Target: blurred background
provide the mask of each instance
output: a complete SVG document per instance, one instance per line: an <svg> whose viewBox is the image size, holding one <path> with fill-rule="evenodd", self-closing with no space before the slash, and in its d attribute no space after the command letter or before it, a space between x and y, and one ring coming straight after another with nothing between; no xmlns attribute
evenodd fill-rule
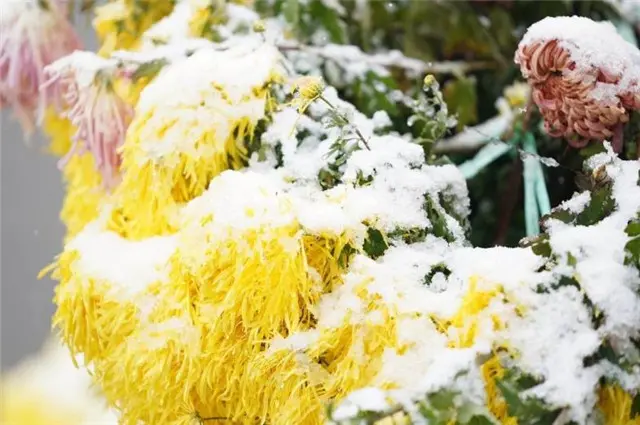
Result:
<svg viewBox="0 0 640 425"><path fill-rule="evenodd" d="M50 319L54 309L52 302L54 283L49 277L37 280L38 272L50 262L61 249L64 232L64 227L58 218L63 196L62 180L56 164L57 159L42 152L46 143L40 134L35 135L26 145L19 124L13 120L9 112L3 109L1 119L0 163L1 247L0 328L1 366L3 371L13 366L23 357L38 350L50 331Z"/></svg>
<svg viewBox="0 0 640 425"><path fill-rule="evenodd" d="M3 109L0 114L0 229L1 233L0 260L0 356L1 370L6 371L25 357L38 351L51 331L51 317L55 309L52 301L55 282L48 277L38 280L37 275L42 268L49 265L62 248L64 227L59 218L63 195L62 177L57 167L57 159L45 152L46 142L41 133L36 132L30 140L25 142L20 124L13 119L11 109ZM96 49L95 35L86 16L76 18L75 23L87 49Z"/></svg>

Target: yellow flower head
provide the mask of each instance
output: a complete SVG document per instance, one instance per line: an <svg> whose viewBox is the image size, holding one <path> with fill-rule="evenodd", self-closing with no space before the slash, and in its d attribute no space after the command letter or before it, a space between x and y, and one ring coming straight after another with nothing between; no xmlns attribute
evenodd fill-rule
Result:
<svg viewBox="0 0 640 425"><path fill-rule="evenodd" d="M253 31L257 33L261 33L265 31L266 29L266 27L264 21L260 20L257 21L253 23Z"/></svg>
<svg viewBox="0 0 640 425"><path fill-rule="evenodd" d="M516 82L511 85L505 88L504 93L505 98L509 104L513 109L525 107L529 98L530 94L530 87L527 83L523 82Z"/></svg>
<svg viewBox="0 0 640 425"><path fill-rule="evenodd" d="M295 95L292 105L297 107L299 113L304 113L310 104L312 103L321 96L325 88L325 83L321 77L309 76L303 76L294 81L293 88Z"/></svg>
<svg viewBox="0 0 640 425"><path fill-rule="evenodd" d="M53 108L49 107L45 112L43 122L43 129L45 133L50 139L48 148L48 152L57 157L62 157L68 152L72 145L72 138L76 130L68 119L64 118L57 114Z"/></svg>
<svg viewBox="0 0 640 425"><path fill-rule="evenodd" d="M632 415L633 400L632 396L617 385L604 385L599 391L598 406L604 415L605 421L605 425L640 425L640 414Z"/></svg>
<svg viewBox="0 0 640 425"><path fill-rule="evenodd" d="M435 83L437 83L437 81L434 75L430 74L428 74L424 77L423 82L423 86L424 88L428 88L430 87Z"/></svg>
<svg viewBox="0 0 640 425"><path fill-rule="evenodd" d="M276 76L277 52L273 47L265 46L251 52L223 51L200 51L184 61L170 66L145 87L136 106L135 117L128 130L123 148L122 182L115 192L116 205L110 226L121 234L135 239L174 232L176 227L172 222L179 206L199 195L207 188L211 179L226 169L235 169L244 165L247 155L246 143L251 140L255 126L265 115L268 109L266 85ZM238 82L237 75L244 73L249 66L254 70L247 78Z"/></svg>
<svg viewBox="0 0 640 425"><path fill-rule="evenodd" d="M106 57L114 51L122 49L134 49L139 46L141 35L155 23L170 13L174 6L174 1L170 0L113 0L96 8L96 14L93 24L101 44L99 54Z"/></svg>
<svg viewBox="0 0 640 425"><path fill-rule="evenodd" d="M105 229L100 219L84 228L78 236L69 242L59 259L55 273L60 280L56 293L57 310L55 321L68 345L92 364L96 378L110 403L120 405L125 421L151 423L183 423L198 417L226 417L241 422L266 414L273 418L291 414L292 423L318 423L322 410L321 397L299 387L300 378L289 377L290 392L282 391L278 383L288 370L272 363L277 357L265 357L266 343L280 336L307 330L313 325L312 307L329 287L333 268L320 258L339 244L326 243L322 252L316 247L322 243L314 238L314 248L307 252L307 241L289 199L260 175L226 171L212 181L208 190L181 208L177 221L178 234L131 241ZM334 330L327 331L317 353L337 350L335 356L341 359L345 338L355 330L345 323L344 338L333 341ZM342 380L329 383L332 393L341 392ZM359 366L351 359L339 367L355 371ZM279 411L285 401L293 406L287 414ZM325 265L326 269L311 269L310 257L318 266ZM380 351L383 345L373 342L372 350ZM349 382L361 382L352 371Z"/></svg>

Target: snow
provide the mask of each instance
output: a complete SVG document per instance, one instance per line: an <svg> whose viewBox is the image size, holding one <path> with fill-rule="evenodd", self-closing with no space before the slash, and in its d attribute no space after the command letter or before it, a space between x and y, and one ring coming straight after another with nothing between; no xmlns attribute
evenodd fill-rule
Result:
<svg viewBox="0 0 640 425"><path fill-rule="evenodd" d="M360 411L383 411L389 407L387 402L385 393L381 390L376 388L364 388L350 393L342 404L333 412L333 419L338 421L348 419L354 416Z"/></svg>
<svg viewBox="0 0 640 425"><path fill-rule="evenodd" d="M103 58L94 53L86 51L76 51L68 55L59 59L45 67L45 72L52 75L56 75L67 71L72 70L74 74L76 82L81 89L93 85L96 76L100 71L113 72L118 64L115 60Z"/></svg>
<svg viewBox="0 0 640 425"><path fill-rule="evenodd" d="M285 338L277 337L271 340L271 344L268 351L271 353L282 349L286 349L298 352L302 352L319 338L320 334L317 330L312 330L308 331L302 331L294 333Z"/></svg>
<svg viewBox="0 0 640 425"><path fill-rule="evenodd" d="M561 203L559 207L570 212L574 214L580 214L589 203L591 200L591 192L585 191Z"/></svg>
<svg viewBox="0 0 640 425"><path fill-rule="evenodd" d="M381 411L443 389L459 389L466 399L481 405L486 401L479 363L498 345L507 345L516 353L510 365L542 381L526 393L565 410L568 418L584 424L596 401L595 388L601 377L618 375L629 387L640 379L603 362L585 368L584 361L606 339L623 352L631 352L630 339L640 337L640 277L636 269L625 265L626 223L640 211L639 163L619 161L610 150L589 160L591 168L604 167L612 181L616 212L593 226L579 226L548 220L549 241L554 253L552 260L536 255L528 248L469 248L462 226L439 205L444 198L457 218L466 218L470 212L467 184L459 169L452 165L426 165L422 147L401 134L379 134L391 121L384 111L367 117L339 98L336 89L328 86L322 96L350 121L346 129L326 127L329 105L315 101L301 117L293 106L276 111L261 138L264 158L255 153L246 169L222 172L211 181L207 191L179 208L177 234L130 242L94 222L69 243L67 250L79 250L74 270L79 276L111 283L111 298L124 302L138 297L151 283L168 281L168 262L178 246L196 261L204 257L210 239L230 240L243 247L246 232L267 232L280 228L292 229L279 242L293 253L300 249L302 234L346 237L356 252L336 287L321 296L314 313L317 324L309 329L267 341L270 351L291 350L301 362L313 363L304 354L326 331L350 324L364 328L385 323L387 312L397 322L397 339L406 349L386 348L380 372L367 387L353 392L335 410L333 419L348 419L362 410ZM178 119L184 128L167 130L161 141L146 133L141 146L148 158L160 158L175 152L193 153L193 135L204 128L215 130L216 138L225 139L238 119L247 118L254 123L265 117L265 100L252 97L253 91L271 79L274 72L285 74L278 49L256 36L233 36L224 46L203 43L187 36L190 3L185 2L144 36L150 39L162 36L172 43L136 53L119 52L113 57L134 63L169 57L171 63L142 91L136 114L154 114L159 126ZM576 72L588 72L593 65L621 78L619 83L600 87L598 96L617 95L635 81L640 55L616 34L613 25L574 18L547 18L530 27L522 42L527 44L558 38L578 65ZM290 54L294 60L314 55L345 63L347 79L372 69L383 74L392 64L421 74L426 65L393 51L368 57L355 47L328 45ZM424 240L410 244L392 237L384 254L373 261L361 249L370 226L387 235L399 230L431 229L433 225L423 206L428 195L454 237L450 243L429 233ZM433 322L450 320L466 307L465 299L473 290L492 294L485 304L467 318L474 321L474 337L464 349L450 346L464 330L450 325L445 332ZM450 148L481 144L505 130L513 117L511 108L482 126L470 129L443 144ZM356 138L346 144L353 149L344 163L336 166L339 182L324 191L318 181L319 171L337 159L331 148L358 128L368 145ZM142 328L154 347L162 346L165 333L182 333L195 342L199 336L181 318ZM55 66L80 63L91 76L113 62L78 53ZM258 16L242 6L229 5L227 29L252 23ZM582 212L592 197L585 191L560 206L574 213ZM364 332L355 332L351 351L358 361L364 358ZM604 316L603 325L595 329L585 295ZM137 301L144 314L156 300L142 297ZM557 285L562 277L576 280L580 288ZM437 264L450 270L427 279ZM215 306L201 306L211 317L218 313ZM324 0L328 8L340 4ZM276 151L283 155L277 167Z"/></svg>
<svg viewBox="0 0 640 425"><path fill-rule="evenodd" d="M640 51L634 46L622 38L610 22L596 22L584 17L574 16L570 17L548 17L530 26L520 43L520 46L555 40L559 40L560 46L566 49L577 66L573 70L567 69L563 71L566 76L583 80L587 83L593 82L597 74L592 72L593 68L604 70L605 74L619 78L619 82L613 83L598 82L591 94L594 98L603 101L618 103L618 96L629 91L638 92L637 84L640 80Z"/></svg>
<svg viewBox="0 0 640 425"><path fill-rule="evenodd" d="M152 283L168 281L168 260L177 247L177 239L173 236L153 237L138 241L133 241L125 239L113 232L101 230L99 221L90 224L67 245L67 250L77 250L80 254L74 269L81 278L106 282L111 285L109 294L116 299L123 301L130 300Z"/></svg>
<svg viewBox="0 0 640 425"><path fill-rule="evenodd" d="M295 222L295 217L291 210L289 200L274 181L254 172L225 171L213 179L207 191L187 204L180 212L182 224L201 229L208 226L201 224L201 220L209 215L215 218L210 224L221 232L235 231L240 234L249 230L258 230L273 227L287 226Z"/></svg>
<svg viewBox="0 0 640 425"><path fill-rule="evenodd" d="M558 268L558 273L575 276L587 295L603 312L606 318L603 331L616 339L626 340L640 336L640 296L636 293L640 285L640 277L637 269L624 265L625 254L624 247L629 239L624 230L628 221L635 217L640 209L640 188L637 184L640 163L632 161L623 162L619 160L611 161L609 154L603 154L590 160L592 166L604 165L608 176L613 179L613 194L616 204L616 211L600 222L591 226L572 226L556 221L551 221L549 225L550 243L554 251L559 254L561 266L567 264L569 253L575 262L575 267L564 266Z"/></svg>
<svg viewBox="0 0 640 425"><path fill-rule="evenodd" d="M178 125L173 125L163 131L160 139L153 133L144 137L141 147L146 159L162 158L177 151L187 153L194 157L201 155L195 144L199 139L198 135L208 131L214 134L219 143L223 143L239 120L246 119L255 124L265 115L265 98L253 96L253 89L260 88L279 70L278 66L279 54L275 48L266 44L257 46L253 43L239 43L226 50L204 49L199 50L186 59L167 66L142 92L136 108L136 115L141 116L152 113L150 128L165 127L179 118ZM212 90L212 87L222 87L223 90Z"/></svg>
<svg viewBox="0 0 640 425"><path fill-rule="evenodd" d="M592 329L590 315L582 300L582 294L574 287L563 287L544 295L539 295L531 299L532 303L528 304L526 314L521 318L514 318L509 325L507 341L519 353L517 365L535 377L545 378L543 383L530 389L525 395L537 396L553 406L569 406L571 413L571 418L578 423L584 423L596 400L595 387L600 377L597 367L584 367L583 359L596 351L601 341L597 331Z"/></svg>

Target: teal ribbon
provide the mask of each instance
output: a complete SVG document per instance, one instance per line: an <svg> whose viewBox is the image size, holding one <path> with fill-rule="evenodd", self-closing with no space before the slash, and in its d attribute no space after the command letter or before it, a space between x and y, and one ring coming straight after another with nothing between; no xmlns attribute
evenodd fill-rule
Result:
<svg viewBox="0 0 640 425"><path fill-rule="evenodd" d="M490 142L478 151L476 155L471 159L459 165L459 169L467 180L472 178L491 163L512 149L513 145L505 143L498 143Z"/></svg>
<svg viewBox="0 0 640 425"><path fill-rule="evenodd" d="M541 216L548 214L551 209L549 197L545 181L543 170L538 156L535 139L531 133L525 133L523 143L523 148L525 152L529 154L523 160L524 169L523 174L524 182L525 224L527 236L534 236L540 233L539 221Z"/></svg>
<svg viewBox="0 0 640 425"><path fill-rule="evenodd" d="M551 212L551 207L543 170L536 147L536 143L532 134L528 132L523 134L518 127L515 132L513 139L505 143L488 143L471 159L459 165L459 169L467 180L472 178L494 161L511 150L517 143L522 142L523 149L527 154L523 159L524 199L526 234L531 237L540 233L539 218Z"/></svg>

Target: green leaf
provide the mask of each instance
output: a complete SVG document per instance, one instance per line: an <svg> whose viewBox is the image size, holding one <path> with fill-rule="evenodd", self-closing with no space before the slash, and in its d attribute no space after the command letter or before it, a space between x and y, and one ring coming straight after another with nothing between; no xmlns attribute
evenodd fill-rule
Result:
<svg viewBox="0 0 640 425"><path fill-rule="evenodd" d="M370 227L367 230L367 237L364 242L363 249L371 259L376 259L383 255L389 246L385 239L384 235L378 230L374 228Z"/></svg>
<svg viewBox="0 0 640 425"><path fill-rule="evenodd" d="M523 247L530 247L535 254L540 256L549 258L552 254L552 250L549 241L549 236L546 234L541 234L533 238L528 238L521 241L520 245Z"/></svg>
<svg viewBox="0 0 640 425"><path fill-rule="evenodd" d="M284 0L282 7L283 8L282 12L287 22L292 25L295 33L298 29L300 18L300 4L299 0Z"/></svg>
<svg viewBox="0 0 640 425"><path fill-rule="evenodd" d="M423 283L428 286L431 284L433 278L437 273L441 273L445 275L447 277L451 274L451 270L447 267L445 263L438 263L432 267L428 274L424 276Z"/></svg>
<svg viewBox="0 0 640 425"><path fill-rule="evenodd" d="M160 60L156 60L149 62L144 63L138 67L131 77L134 82L142 78L153 78L168 62L162 59Z"/></svg>
<svg viewBox="0 0 640 425"><path fill-rule="evenodd" d="M338 264L341 268L346 269L348 266L352 256L357 252L355 248L350 244L346 244L341 251L338 258Z"/></svg>
<svg viewBox="0 0 640 425"><path fill-rule="evenodd" d="M477 121L477 108L476 79L473 77L462 76L457 79L447 82L444 87L443 92L444 98L450 110L457 115L458 123L458 131L462 131L464 127Z"/></svg>
<svg viewBox="0 0 640 425"><path fill-rule="evenodd" d="M497 422L494 420L485 415L475 415L468 421L463 423L466 425L495 425Z"/></svg>
<svg viewBox="0 0 640 425"><path fill-rule="evenodd" d="M527 379L520 379L527 377L511 371L501 380L496 380L496 384L506 402L509 415L518 418L518 425L544 425L552 423L561 411L553 409L546 405L541 401L533 397L520 397L520 393L535 384L535 380Z"/></svg>
<svg viewBox="0 0 640 425"><path fill-rule="evenodd" d="M640 391L633 399L631 408L630 417L633 418L640 415Z"/></svg>
<svg viewBox="0 0 640 425"><path fill-rule="evenodd" d="M435 202L429 197L431 196L426 195L425 198L424 208L431 223L431 230L434 236L440 237L444 239L449 242L453 242L454 238L448 228L446 219L442 212L437 208Z"/></svg>
<svg viewBox="0 0 640 425"><path fill-rule="evenodd" d="M637 221L633 221L629 222L625 229L625 233L630 236L640 236L640 218L638 218Z"/></svg>
<svg viewBox="0 0 640 425"><path fill-rule="evenodd" d="M323 2L319 1L313 1L309 9L309 13L329 34L330 40L332 43L343 44L347 43L347 36L345 26L337 12L333 9L325 6Z"/></svg>
<svg viewBox="0 0 640 425"><path fill-rule="evenodd" d="M625 265L635 266L636 268L640 268L640 235L628 241L625 246L626 256L625 261Z"/></svg>
<svg viewBox="0 0 640 425"><path fill-rule="evenodd" d="M610 183L595 189L591 193L591 199L589 203L577 217L576 222L579 225L587 226L595 224L613 212L615 207L615 203L611 196L611 192L612 188Z"/></svg>
<svg viewBox="0 0 640 425"><path fill-rule="evenodd" d="M601 153L606 151L603 144L601 143L592 143L579 150L579 154L584 157L590 157L598 153Z"/></svg>

